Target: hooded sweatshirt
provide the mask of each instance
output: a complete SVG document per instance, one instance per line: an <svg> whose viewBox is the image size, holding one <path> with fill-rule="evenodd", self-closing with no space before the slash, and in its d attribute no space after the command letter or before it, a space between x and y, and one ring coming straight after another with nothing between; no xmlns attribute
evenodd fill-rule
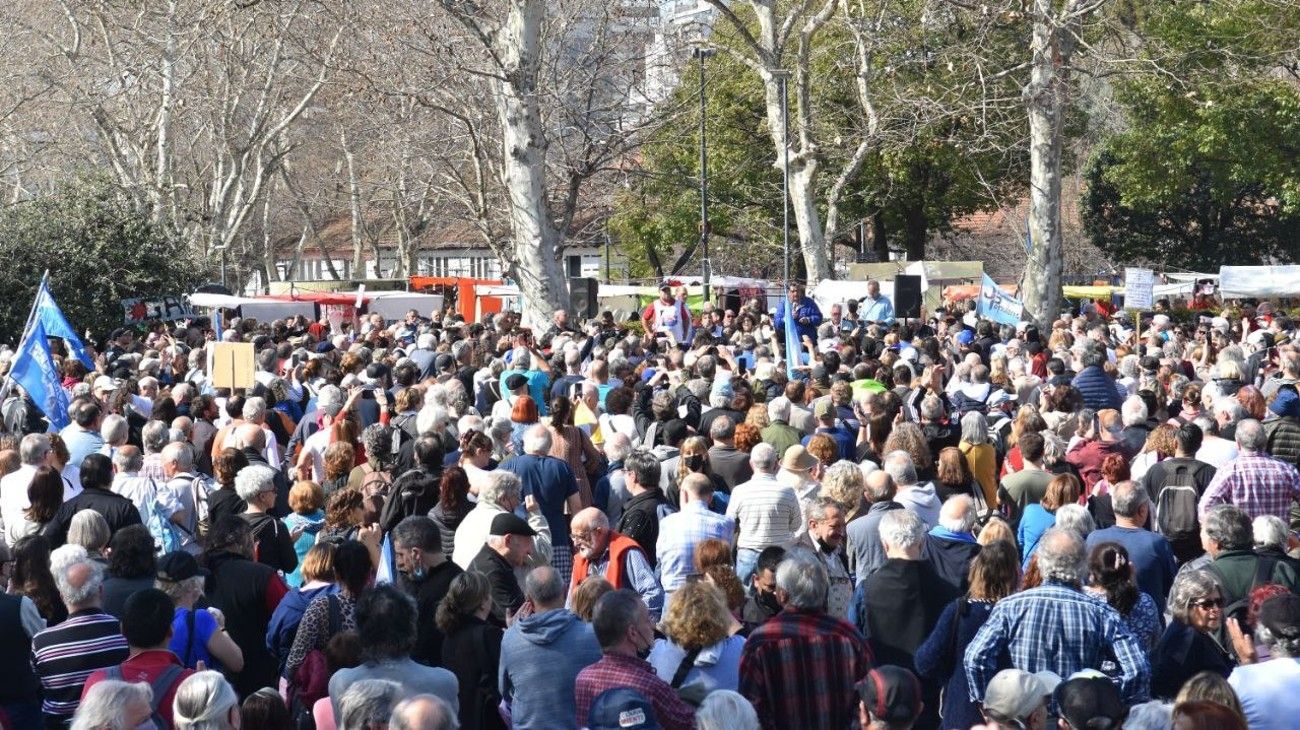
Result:
<svg viewBox="0 0 1300 730"><path fill-rule="evenodd" d="M566 609L560 608L521 618L505 632L502 642L499 667L501 695L511 705L513 726L517 730L563 729L571 730L576 724L575 684L578 672L601 659L602 653L591 626Z"/></svg>
<svg viewBox="0 0 1300 730"><path fill-rule="evenodd" d="M893 500L912 512L926 525L927 529L938 524L940 511L942 506L932 483L926 482L899 488Z"/></svg>

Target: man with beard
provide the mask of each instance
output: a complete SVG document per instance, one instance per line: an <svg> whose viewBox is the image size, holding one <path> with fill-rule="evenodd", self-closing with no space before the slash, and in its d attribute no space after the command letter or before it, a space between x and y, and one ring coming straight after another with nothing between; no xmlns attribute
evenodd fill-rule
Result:
<svg viewBox="0 0 1300 730"><path fill-rule="evenodd" d="M416 643L410 654L415 661L431 666L440 666L442 659L442 634L437 627L435 620L437 606L446 594L453 579L464 571L444 555L439 528L430 518L423 516L410 516L399 522L391 534L393 553L399 575L398 586L416 600L419 616Z"/></svg>
<svg viewBox="0 0 1300 730"><path fill-rule="evenodd" d="M595 507L580 510L573 518L570 534L573 542L574 559L569 596L590 575L600 575L617 590L626 588L636 591L642 598L653 617L657 620L663 608L664 591L643 549L635 540L612 529L605 514Z"/></svg>
<svg viewBox="0 0 1300 730"><path fill-rule="evenodd" d="M782 607L776 596L776 587L775 576L777 568L786 555L785 549L779 546L771 546L760 552L751 580L749 595L742 610L742 620L746 626L752 629L779 613Z"/></svg>

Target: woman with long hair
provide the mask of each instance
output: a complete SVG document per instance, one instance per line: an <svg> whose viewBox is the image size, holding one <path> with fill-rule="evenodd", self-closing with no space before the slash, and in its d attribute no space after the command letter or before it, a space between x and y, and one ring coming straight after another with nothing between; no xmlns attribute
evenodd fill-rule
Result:
<svg viewBox="0 0 1300 730"><path fill-rule="evenodd" d="M43 535L33 534L21 538L12 546L11 557L13 566L10 578L11 593L28 597L33 602L48 626L54 626L66 620L68 613L57 588L50 566L50 543Z"/></svg>
<svg viewBox="0 0 1300 730"><path fill-rule="evenodd" d="M1118 612L1131 632L1148 652L1154 647L1162 631L1162 617L1152 597L1138 589L1135 579L1134 567L1124 546L1116 542L1102 542L1092 548L1089 558L1089 582L1084 591L1103 599Z"/></svg>
<svg viewBox="0 0 1300 730"><path fill-rule="evenodd" d="M476 505L468 499L472 488L466 470L459 466L445 467L440 478L438 501L428 516L435 522L440 532L444 549L448 549L454 544L455 532L465 517Z"/></svg>
<svg viewBox="0 0 1300 730"><path fill-rule="evenodd" d="M985 504L991 507L997 506L997 452L990 439L987 419L983 413L973 411L965 414L961 419L961 438L958 447L964 456L977 483L983 491Z"/></svg>
<svg viewBox="0 0 1300 730"><path fill-rule="evenodd" d="M461 727L499 730L505 727L497 708L501 700L500 694L496 691L501 644L503 631L487 620L492 608L491 587L487 578L476 572L463 572L453 579L445 597L438 604L435 623L444 636L442 647L442 665L454 673L459 681L459 715Z"/></svg>
<svg viewBox="0 0 1300 730"><path fill-rule="evenodd" d="M604 463L603 455L595 447L586 433L574 425L574 405L572 400L561 394L552 398L550 402L550 412L551 418L548 428L552 436L550 455L566 462L574 475L582 505L586 507L592 505L591 475L602 473Z"/></svg>
<svg viewBox="0 0 1300 730"><path fill-rule="evenodd" d="M978 489L966 458L959 448L950 446L942 449L938 456L934 481L937 494L941 502L957 495L983 496L983 489Z"/></svg>
<svg viewBox="0 0 1300 730"><path fill-rule="evenodd" d="M945 608L932 632L915 652L915 664L918 675L924 679L944 685L943 697L939 712L944 727L970 727L984 722L980 710L969 698L967 679L962 663L965 651L979 630L987 621L996 603L1014 593L1019 580L1019 562L1014 543L998 540L986 544L973 560L968 571L969 589L966 596L957 599Z"/></svg>
<svg viewBox="0 0 1300 730"><path fill-rule="evenodd" d="M647 660L659 677L675 689L691 684L701 684L707 690L723 689L736 690L738 686L740 658L746 639L732 632L732 626L735 621L722 591L711 583L700 581L689 581L676 590L667 606L661 626L666 638L655 641Z"/></svg>
<svg viewBox="0 0 1300 730"><path fill-rule="evenodd" d="M291 681L310 651L324 650L329 641L336 633L356 629L354 610L357 600L370 581L373 569L370 552L366 546L356 541L344 541L335 551L333 558L334 573L333 582L338 589L336 593L318 596L311 601L304 613L285 663L284 676Z"/></svg>
<svg viewBox="0 0 1300 730"><path fill-rule="evenodd" d="M343 489L329 496L326 503L325 526L318 536L318 541L333 539L351 540L355 539L362 523L365 510L364 497L358 489Z"/></svg>
<svg viewBox="0 0 1300 730"><path fill-rule="evenodd" d="M59 472L51 466L41 465L36 471L27 489L28 508L23 511L23 520L18 523L5 526L6 539L11 543L24 536L37 533L52 519L64 500L64 482Z"/></svg>
<svg viewBox="0 0 1300 730"><path fill-rule="evenodd" d="M919 483L933 480L935 476L935 465L934 458L924 433L920 426L911 422L895 423L882 447L882 455L898 450L907 451L913 462Z"/></svg>
<svg viewBox="0 0 1300 730"><path fill-rule="evenodd" d="M324 456L324 478L320 485L326 497L346 487L356 462L356 451L349 441L336 441L327 447Z"/></svg>
<svg viewBox="0 0 1300 730"><path fill-rule="evenodd" d="M1167 423L1162 423L1154 428L1148 436L1142 450L1132 461L1130 465L1130 478L1136 481L1141 480L1148 470L1155 464L1174 457L1177 445L1175 436L1178 428Z"/></svg>
<svg viewBox="0 0 1300 730"><path fill-rule="evenodd" d="M715 495L727 493L726 483L720 476L713 473L708 453L709 443L704 436L690 436L683 441L680 448L676 473L669 480L668 489L665 495L671 505L678 507L680 497L679 486L683 478L693 473L703 474L708 477L713 485Z"/></svg>

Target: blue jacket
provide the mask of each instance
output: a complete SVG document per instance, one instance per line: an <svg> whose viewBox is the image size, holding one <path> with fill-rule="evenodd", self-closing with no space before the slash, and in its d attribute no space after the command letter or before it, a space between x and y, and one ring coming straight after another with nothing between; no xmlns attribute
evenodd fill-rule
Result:
<svg viewBox="0 0 1300 730"><path fill-rule="evenodd" d="M304 613L308 606L316 597L337 592L337 585L331 584L306 591L299 589L287 593L278 605L269 622L266 637L266 646L276 658L282 671L291 649Z"/></svg>
<svg viewBox="0 0 1300 730"><path fill-rule="evenodd" d="M601 659L602 653L591 626L566 609L554 609L520 619L506 631L502 639L498 676L501 697L511 705L513 726L516 730L571 729L576 726L575 684L578 672Z"/></svg>
<svg viewBox="0 0 1300 730"><path fill-rule="evenodd" d="M915 653L915 667L918 675L924 680L931 682L946 682L939 714L945 727L971 727L984 721L979 709L970 699L967 678L962 663L966 648L987 620L993 604L978 602L965 602L961 616L957 615L958 600L947 606L930 635Z"/></svg>
<svg viewBox="0 0 1300 730"><path fill-rule="evenodd" d="M796 329L801 340L805 335L816 342L817 339L817 327L822 322L823 316L817 304L810 298L804 297L793 311L792 316L796 323ZM774 324L778 331L784 331L784 320L786 308L789 304L789 297L783 297L778 304ZM809 323L805 325L797 321L804 317L809 317Z"/></svg>
<svg viewBox="0 0 1300 730"><path fill-rule="evenodd" d="M1114 380L1107 375L1100 366L1091 366L1085 368L1074 377L1072 384L1081 394L1086 407L1094 410L1111 409L1120 409L1124 400L1119 392Z"/></svg>

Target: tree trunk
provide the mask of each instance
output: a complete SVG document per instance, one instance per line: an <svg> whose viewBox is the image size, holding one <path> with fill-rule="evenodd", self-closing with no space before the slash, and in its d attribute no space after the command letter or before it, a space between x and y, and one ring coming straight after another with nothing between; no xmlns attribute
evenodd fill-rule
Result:
<svg viewBox="0 0 1300 730"><path fill-rule="evenodd" d="M807 282L811 284L826 278L833 278L823 227L817 205L817 181L820 171L817 160L796 147L795 118L795 106L790 102L783 111L780 80L770 73L764 73L767 121L776 154L774 168L783 172L788 157L790 206L797 234L797 243L804 260ZM791 129L791 138L787 139L785 133L786 125ZM792 116L787 120L784 115L785 110Z"/></svg>
<svg viewBox="0 0 1300 730"><path fill-rule="evenodd" d="M345 130L341 134L341 144L347 171L351 224L351 238L353 249L351 268L351 278L358 279L365 279L363 222L360 187L355 164L355 158Z"/></svg>
<svg viewBox="0 0 1300 730"><path fill-rule="evenodd" d="M876 210L871 214L869 226L870 246L880 263L889 261L888 233L883 210Z"/></svg>
<svg viewBox="0 0 1300 730"><path fill-rule="evenodd" d="M1031 245L1024 277L1024 300L1026 312L1045 329L1059 314L1061 300L1062 256L1061 219L1061 168L1064 102L1062 81L1058 76L1057 63L1066 64L1069 59L1058 56L1058 40L1050 19L1040 16L1034 23L1032 47L1033 57L1030 80L1023 92L1029 119L1031 159L1028 222Z"/></svg>
<svg viewBox="0 0 1300 730"><path fill-rule="evenodd" d="M542 0L511 0L508 16L497 35L497 48L506 76L505 80L494 82L495 100L502 127L503 145L503 177L510 205L511 254L506 266L522 295L524 323L538 329L543 328L555 311L566 307L567 285L555 254L560 236L551 221L546 195L546 145L536 88L540 55L541 35L546 3Z"/></svg>

